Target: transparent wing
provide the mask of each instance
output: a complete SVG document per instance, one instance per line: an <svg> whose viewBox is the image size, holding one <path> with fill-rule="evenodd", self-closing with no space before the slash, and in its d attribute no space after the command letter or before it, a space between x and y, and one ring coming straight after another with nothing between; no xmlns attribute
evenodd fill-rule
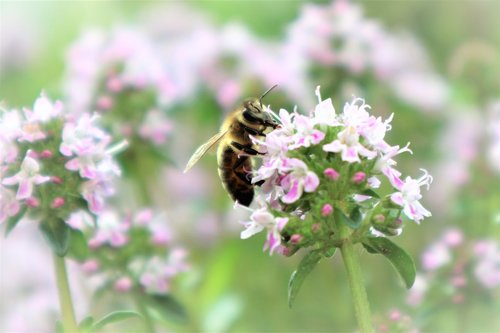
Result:
<svg viewBox="0 0 500 333"><path fill-rule="evenodd" d="M215 135L212 137L205 143L198 148L193 154L189 160L184 170L184 174L185 173L194 166L204 154L220 141L228 131L229 130L225 130L225 131L220 132Z"/></svg>

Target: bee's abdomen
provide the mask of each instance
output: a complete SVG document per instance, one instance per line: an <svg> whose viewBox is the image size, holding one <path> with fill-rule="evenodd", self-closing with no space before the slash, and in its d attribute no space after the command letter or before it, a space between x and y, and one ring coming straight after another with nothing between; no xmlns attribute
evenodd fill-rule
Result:
<svg viewBox="0 0 500 333"><path fill-rule="evenodd" d="M246 156L241 156L238 158L237 154L228 146L219 156L219 175L225 188L233 200L245 206L249 206L253 200L254 194L253 186L251 183L251 178L250 173L252 166L250 158ZM239 165L235 168L238 163Z"/></svg>

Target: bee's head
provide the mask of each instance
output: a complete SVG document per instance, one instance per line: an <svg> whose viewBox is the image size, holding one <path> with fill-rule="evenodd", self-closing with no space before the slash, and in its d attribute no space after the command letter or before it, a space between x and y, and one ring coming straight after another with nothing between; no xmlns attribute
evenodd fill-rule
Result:
<svg viewBox="0 0 500 333"><path fill-rule="evenodd" d="M278 85L276 85L268 89L259 99L255 98L247 100L243 103L244 108L243 113L243 117L245 121L251 124L262 125L266 127L271 127L274 129L278 127L279 125L272 117L269 113L263 110L262 104L262 100L265 95Z"/></svg>
<svg viewBox="0 0 500 333"><path fill-rule="evenodd" d="M257 125L262 125L266 127L271 127L274 129L279 125L272 117L268 112L263 110L259 99L251 99L244 102L243 105L244 109L242 114L243 118L248 124Z"/></svg>

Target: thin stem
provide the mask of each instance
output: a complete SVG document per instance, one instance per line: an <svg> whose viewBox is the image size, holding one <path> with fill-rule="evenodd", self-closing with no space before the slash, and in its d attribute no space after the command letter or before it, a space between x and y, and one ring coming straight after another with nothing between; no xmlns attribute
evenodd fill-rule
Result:
<svg viewBox="0 0 500 333"><path fill-rule="evenodd" d="M75 318L73 303L69 286L65 260L64 257L61 257L53 253L57 286L60 306L61 310L62 318L62 322L63 328L65 333L69 333L78 332L78 327Z"/></svg>
<svg viewBox="0 0 500 333"><path fill-rule="evenodd" d="M134 301L140 314L142 315L143 319L144 326L146 330L146 332L150 333L154 333L156 332L154 324L152 319L149 313L144 305L140 296L139 292L135 291L134 290L133 297Z"/></svg>
<svg viewBox="0 0 500 333"><path fill-rule="evenodd" d="M353 299L355 314L361 333L372 333L373 331L371 320L371 316L369 304L361 273L361 270L358 259L354 249L354 245L349 238L346 238L340 248L342 256L347 273L350 287Z"/></svg>

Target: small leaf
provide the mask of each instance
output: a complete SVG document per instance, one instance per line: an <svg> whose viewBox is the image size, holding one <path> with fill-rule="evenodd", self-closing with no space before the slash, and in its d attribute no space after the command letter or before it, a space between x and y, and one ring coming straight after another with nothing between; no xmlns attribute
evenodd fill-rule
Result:
<svg viewBox="0 0 500 333"><path fill-rule="evenodd" d="M142 316L138 313L134 311L126 310L122 310L120 311L116 311L108 314L91 326L93 331L98 330L107 325L124 320L135 317L138 318L142 318Z"/></svg>
<svg viewBox="0 0 500 333"><path fill-rule="evenodd" d="M371 253L378 253L384 255L391 263L401 276L407 288L411 288L415 280L416 272L415 265L410 255L386 237L369 237L362 242L366 249Z"/></svg>
<svg viewBox="0 0 500 333"><path fill-rule="evenodd" d="M331 248L327 250L324 254L325 257L330 258L334 255L337 249L336 247L331 247Z"/></svg>
<svg viewBox="0 0 500 333"><path fill-rule="evenodd" d="M6 224L5 233L5 237L7 237L22 219L28 207L24 206L23 207L16 215L10 217L7 221Z"/></svg>
<svg viewBox="0 0 500 333"><path fill-rule="evenodd" d="M336 209L334 209L334 217L336 221L340 221L351 228L352 229L358 229L361 225L361 221L362 221L361 217L358 221L353 220L344 214L340 208L336 207Z"/></svg>
<svg viewBox="0 0 500 333"><path fill-rule="evenodd" d="M93 331L93 327L94 319L92 316L88 316L81 321L78 326L80 331L85 332L91 332Z"/></svg>
<svg viewBox="0 0 500 333"><path fill-rule="evenodd" d="M167 322L173 322L182 324L187 323L188 319L187 313L184 307L177 299L170 295L163 295L158 294L154 295L144 295L145 301L149 311L158 318L163 320Z"/></svg>
<svg viewBox="0 0 500 333"><path fill-rule="evenodd" d="M360 194L376 198L380 198L380 197L374 190L370 189L365 189L367 190L362 191Z"/></svg>
<svg viewBox="0 0 500 333"><path fill-rule="evenodd" d="M83 261L87 259L88 253L89 252L87 239L86 238L82 231L70 228L70 242L69 246L68 255L79 261Z"/></svg>
<svg viewBox="0 0 500 333"><path fill-rule="evenodd" d="M311 251L304 256L296 270L292 274L289 281L288 288L288 303L290 308L291 308L304 281L308 274L314 269L317 264L322 258L322 254L317 250L313 250L315 251Z"/></svg>
<svg viewBox="0 0 500 333"><path fill-rule="evenodd" d="M41 222L39 228L43 235L56 255L63 257L68 252L70 236L70 227L62 219L58 218L53 218Z"/></svg>
<svg viewBox="0 0 500 333"><path fill-rule="evenodd" d="M361 225L362 221L362 215L359 207L355 207L352 211L350 215L350 219L357 225Z"/></svg>

